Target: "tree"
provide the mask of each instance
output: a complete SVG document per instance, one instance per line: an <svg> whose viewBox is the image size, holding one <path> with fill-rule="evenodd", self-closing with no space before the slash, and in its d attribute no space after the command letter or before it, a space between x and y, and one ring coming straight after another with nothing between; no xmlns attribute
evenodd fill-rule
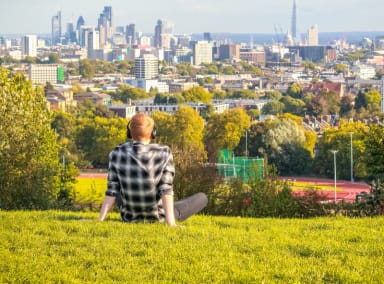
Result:
<svg viewBox="0 0 384 284"><path fill-rule="evenodd" d="M365 152L365 161L367 169L367 174L372 178L378 180L384 180L384 127L379 125L371 125L366 135L364 140Z"/></svg>
<svg viewBox="0 0 384 284"><path fill-rule="evenodd" d="M135 88L124 84L122 84L117 89L115 94L111 94L112 96L115 100L119 100L125 103L128 103L129 99L134 100L145 99L150 97L145 90L139 88Z"/></svg>
<svg viewBox="0 0 384 284"><path fill-rule="evenodd" d="M253 157L262 157L268 161L268 164L276 166L279 172L284 175L291 174L301 174L307 172L310 168L312 160L313 150L316 141L313 135L307 134L301 124L301 118L287 114L286 113L284 116L252 124L248 134L248 143L249 155ZM236 152L240 149L244 149L244 139L242 139Z"/></svg>
<svg viewBox="0 0 384 284"><path fill-rule="evenodd" d="M186 102L204 102L206 103L211 102L212 98L212 94L211 94L203 88L199 86L195 87L192 88L192 89L185 91L182 92L182 96L184 97Z"/></svg>
<svg viewBox="0 0 384 284"><path fill-rule="evenodd" d="M59 188L59 171L58 146L55 133L50 126L50 116L47 109L43 90L39 88L34 89L31 82L27 81L20 75L11 76L8 71L1 69L0 74L0 209L45 209L54 206Z"/></svg>
<svg viewBox="0 0 384 284"><path fill-rule="evenodd" d="M354 115L354 109L353 107L354 101L352 97L352 96L347 94L343 96L340 102L340 115L341 117L352 118Z"/></svg>
<svg viewBox="0 0 384 284"><path fill-rule="evenodd" d="M294 83L290 85L287 90L286 95L288 95L292 97L297 99L301 99L302 98L302 94L303 90L301 85L297 83Z"/></svg>
<svg viewBox="0 0 384 284"><path fill-rule="evenodd" d="M284 112L284 109L285 105L281 102L276 101L272 101L263 106L261 112L264 114L268 114L275 115L280 113L280 114Z"/></svg>
<svg viewBox="0 0 384 284"><path fill-rule="evenodd" d="M354 176L358 178L365 178L367 173L366 168L366 163L363 158L365 154L364 153L365 144L364 143L364 138L367 134L368 130L367 126L361 122L351 122L341 118L339 128L329 127L325 128L323 134L319 140L314 166L315 173L327 176L332 177L334 172L333 167L333 155L329 150L338 150L337 157L337 178L346 179L350 179L350 166L351 162L350 157L350 132L353 132L353 167Z"/></svg>
<svg viewBox="0 0 384 284"><path fill-rule="evenodd" d="M366 110L370 116L371 115L379 112L380 110L381 99L381 95L377 90L371 89L366 89L364 90L360 90L355 99L355 107L356 111L360 113L364 113Z"/></svg>
<svg viewBox="0 0 384 284"><path fill-rule="evenodd" d="M340 74L341 73L346 73L344 72L348 71L348 66L344 64L335 64L334 68L336 72L336 73Z"/></svg>
<svg viewBox="0 0 384 284"><path fill-rule="evenodd" d="M159 136L159 140L163 142L177 147L182 150L191 150L196 151L196 154L204 151L203 137L204 133L204 121L197 111L190 107L184 105L180 105L180 108L172 115L165 114L160 112L154 112L153 117L158 127Z"/></svg>
<svg viewBox="0 0 384 284"><path fill-rule="evenodd" d="M216 155L219 150L224 149L232 150L239 144L241 136L244 136L245 130L249 129L250 125L250 118L243 109L238 108L225 111L224 113L212 115L207 124L206 128L206 132L204 140L207 147L209 156L211 161L216 161Z"/></svg>
<svg viewBox="0 0 384 284"><path fill-rule="evenodd" d="M97 166L106 166L108 163L108 153L113 150L115 146L126 141L126 129L127 121L122 118L108 118L96 116L94 119L86 118L82 118L78 120L78 125L76 131L76 143L78 148L83 154L85 159L90 163Z"/></svg>
<svg viewBox="0 0 384 284"><path fill-rule="evenodd" d="M82 59L84 60L80 60L79 65L79 72L82 77L89 80L93 78L95 73L95 69L93 65L90 63L88 59Z"/></svg>
<svg viewBox="0 0 384 284"><path fill-rule="evenodd" d="M51 64L56 64L60 62L60 58L58 54L56 53L50 53L48 57L48 63Z"/></svg>
<svg viewBox="0 0 384 284"><path fill-rule="evenodd" d="M280 102L284 104L284 111L290 113L303 116L306 110L306 104L300 99L295 99L287 95L281 98Z"/></svg>

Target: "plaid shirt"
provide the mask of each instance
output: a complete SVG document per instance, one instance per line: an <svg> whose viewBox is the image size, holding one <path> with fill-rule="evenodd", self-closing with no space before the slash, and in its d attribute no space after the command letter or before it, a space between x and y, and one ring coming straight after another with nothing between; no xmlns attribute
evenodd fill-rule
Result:
<svg viewBox="0 0 384 284"><path fill-rule="evenodd" d="M143 222L164 221L165 217L161 202L162 195L167 194L173 195L173 181L175 170L174 171L173 157L170 149L168 146L156 144L144 144L136 141L132 143L127 142L116 147L109 155L108 188L105 195L112 196L116 196L121 195L121 200L120 211L122 219L127 222Z"/></svg>

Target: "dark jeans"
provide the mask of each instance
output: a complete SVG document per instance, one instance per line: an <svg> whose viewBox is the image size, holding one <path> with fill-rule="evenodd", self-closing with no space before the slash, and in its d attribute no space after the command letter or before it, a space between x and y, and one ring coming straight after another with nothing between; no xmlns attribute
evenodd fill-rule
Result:
<svg viewBox="0 0 384 284"><path fill-rule="evenodd" d="M178 221L183 221L190 217L191 216L199 212L204 208L205 208L208 202L207 196L203 193L200 192L193 195L184 199L179 200L174 202L174 209L175 219ZM120 208L121 204L121 196L119 195L117 196L116 197L116 201L119 208Z"/></svg>

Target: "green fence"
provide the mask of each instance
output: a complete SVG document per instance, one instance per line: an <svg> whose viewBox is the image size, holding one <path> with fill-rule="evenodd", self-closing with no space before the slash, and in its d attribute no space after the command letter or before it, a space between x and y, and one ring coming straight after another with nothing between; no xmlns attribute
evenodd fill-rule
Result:
<svg viewBox="0 0 384 284"><path fill-rule="evenodd" d="M235 157L233 151L224 149L219 151L218 156L218 161L217 165L218 169L218 174L226 178L237 177L241 177L246 183L251 178L257 178L261 180L263 178L264 166L264 159L257 158L241 157Z"/></svg>

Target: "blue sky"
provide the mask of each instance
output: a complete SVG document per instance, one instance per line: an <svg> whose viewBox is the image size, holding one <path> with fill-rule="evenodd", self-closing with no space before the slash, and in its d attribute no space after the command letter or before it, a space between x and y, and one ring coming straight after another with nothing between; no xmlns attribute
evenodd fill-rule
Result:
<svg viewBox="0 0 384 284"><path fill-rule="evenodd" d="M251 33L274 33L274 26L280 26L284 32L290 28L293 0L149 0L12 0L8 1L2 0L0 4L0 34L18 33L23 34L50 33L51 18L58 10L62 10L63 27L71 17L76 20L80 15L84 16L87 25L96 25L98 16L106 5L112 6L116 25L136 24L136 29L145 33L153 33L157 19L162 18L174 22L176 34L212 32ZM300 32L304 32L311 26L317 24L320 32L375 31L384 31L384 18L381 14L384 10L384 0L297 0L297 25Z"/></svg>

